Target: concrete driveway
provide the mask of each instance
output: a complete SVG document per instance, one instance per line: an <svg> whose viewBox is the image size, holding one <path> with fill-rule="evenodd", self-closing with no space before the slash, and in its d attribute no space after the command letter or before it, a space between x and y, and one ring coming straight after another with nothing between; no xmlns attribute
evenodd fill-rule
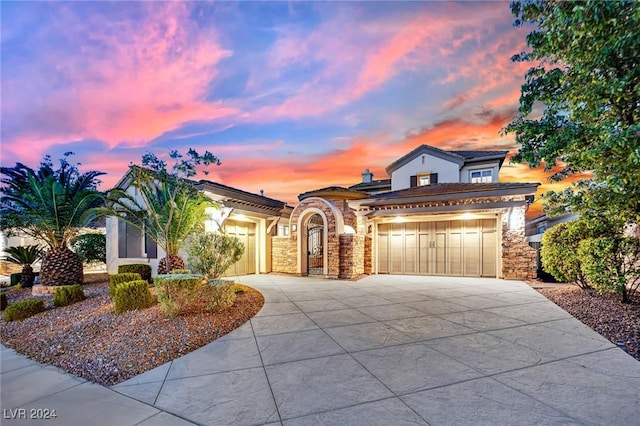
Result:
<svg viewBox="0 0 640 426"><path fill-rule="evenodd" d="M255 318L232 333L196 351L111 388L114 397L129 400L126 404L114 401L114 412L147 409L146 424L175 424L180 420L207 425L253 425L272 424L299 425L510 424L637 424L640 414L640 363L521 282L501 280L403 276L374 276L351 282L267 275L241 277L240 281L262 290L267 303ZM115 424L108 415L93 419L92 424Z"/></svg>

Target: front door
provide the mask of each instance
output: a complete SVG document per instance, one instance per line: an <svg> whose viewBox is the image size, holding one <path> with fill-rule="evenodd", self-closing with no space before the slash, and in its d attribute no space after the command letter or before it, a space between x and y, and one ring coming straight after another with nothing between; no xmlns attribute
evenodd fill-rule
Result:
<svg viewBox="0 0 640 426"><path fill-rule="evenodd" d="M324 265L323 261L324 257L323 240L323 226L316 226L308 229L308 238L307 243L308 255L308 259L307 263L308 267L307 275L323 275L324 271Z"/></svg>

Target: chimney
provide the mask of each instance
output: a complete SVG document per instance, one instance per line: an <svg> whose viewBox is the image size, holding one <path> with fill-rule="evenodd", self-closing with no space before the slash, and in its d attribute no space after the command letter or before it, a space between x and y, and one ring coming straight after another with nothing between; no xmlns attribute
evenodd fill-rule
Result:
<svg viewBox="0 0 640 426"><path fill-rule="evenodd" d="M372 183L373 179L373 175L370 171L369 169L365 169L363 173L362 174L362 183Z"/></svg>

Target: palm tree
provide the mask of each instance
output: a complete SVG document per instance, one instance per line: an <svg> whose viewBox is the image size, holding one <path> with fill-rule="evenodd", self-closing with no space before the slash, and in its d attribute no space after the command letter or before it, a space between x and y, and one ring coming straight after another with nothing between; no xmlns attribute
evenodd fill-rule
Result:
<svg viewBox="0 0 640 426"><path fill-rule="evenodd" d="M33 284L35 276L34 277L32 265L43 257L44 251L40 246L30 245L27 246L9 247L4 250L7 255L6 257L6 261L23 266L22 267L21 278L21 283L23 287L31 287Z"/></svg>
<svg viewBox="0 0 640 426"><path fill-rule="evenodd" d="M17 163L15 167L0 167L0 174L6 176L0 180L3 185L0 200L0 229L21 232L45 243L47 248L42 260L40 275L42 285L60 285L83 283L83 268L81 258L68 247L69 241L78 233L79 229L88 225L97 217L96 207L103 203L103 195L96 189L98 182L97 177L105 173L92 171L81 174L76 165L68 162L66 158L74 153L67 153L60 161L60 168L54 169L50 156L46 156L37 171L21 163Z"/></svg>
<svg viewBox="0 0 640 426"><path fill-rule="evenodd" d="M158 268L158 274L168 273L175 269L185 269L185 262L178 254L188 237L199 230L203 230L207 207L218 206L215 202L196 189L192 181L159 174L144 168L132 166L129 173L131 183L136 190L134 195L122 189L114 189L110 191L107 200L107 207L100 211L104 213L114 215L136 227L148 235L160 247L165 251L166 257L160 260Z"/></svg>

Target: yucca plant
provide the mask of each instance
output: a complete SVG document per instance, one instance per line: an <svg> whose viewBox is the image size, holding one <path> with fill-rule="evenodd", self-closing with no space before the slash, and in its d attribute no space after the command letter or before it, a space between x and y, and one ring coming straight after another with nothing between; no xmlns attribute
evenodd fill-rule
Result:
<svg viewBox="0 0 640 426"><path fill-rule="evenodd" d="M12 263L17 264L22 266L21 279L21 283L22 287L29 287L33 286L35 277L32 266L33 264L42 258L44 251L41 247L33 245L26 246L21 246L5 248L6 257L5 260Z"/></svg>
<svg viewBox="0 0 640 426"><path fill-rule="evenodd" d="M60 166L55 170L49 155L45 157L39 168L35 170L21 163L17 163L15 167L1 167L0 174L5 175L0 181L3 185L0 200L0 229L12 232L18 231L45 243L48 248L42 259L40 278L43 285L56 285L79 284L83 282L83 266L80 257L68 248L68 242L78 233L79 229L90 224L99 215L95 209L103 202L103 195L97 191L97 177L105 173L94 171L80 173L76 164L70 164L66 158L74 153L67 152L60 161Z"/></svg>

